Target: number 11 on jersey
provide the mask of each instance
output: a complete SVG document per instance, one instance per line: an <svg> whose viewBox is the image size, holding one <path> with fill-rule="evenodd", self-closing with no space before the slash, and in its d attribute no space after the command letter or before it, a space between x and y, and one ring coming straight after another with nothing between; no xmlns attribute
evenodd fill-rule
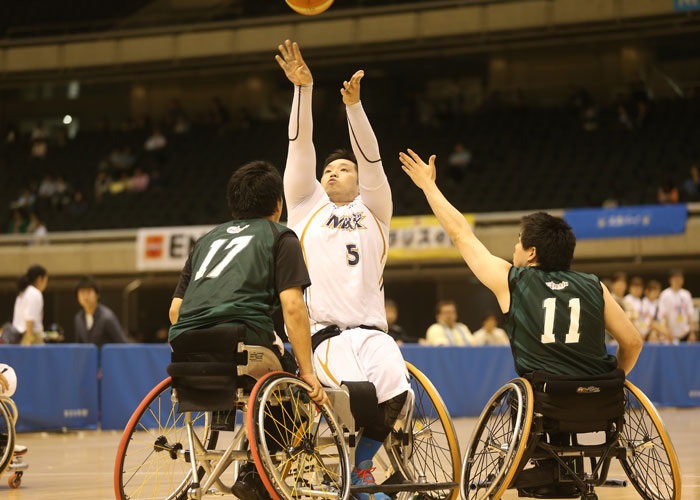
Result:
<svg viewBox="0 0 700 500"><path fill-rule="evenodd" d="M543 306L545 310L544 327L544 332L541 338L541 343L551 343L555 342L554 331L553 333L556 307L556 297L544 299ZM569 331L565 338L565 343L578 343L580 335L579 329L580 313L580 298L573 298L569 300L570 316L570 320Z"/></svg>

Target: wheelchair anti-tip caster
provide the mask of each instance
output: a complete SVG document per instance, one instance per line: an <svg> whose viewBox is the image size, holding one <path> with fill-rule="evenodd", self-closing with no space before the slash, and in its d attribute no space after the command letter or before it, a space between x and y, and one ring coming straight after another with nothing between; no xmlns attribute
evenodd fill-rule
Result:
<svg viewBox="0 0 700 500"><path fill-rule="evenodd" d="M8 484L10 488L15 489L20 488L18 487L22 484L21 483L22 472L18 472L13 474L8 478Z"/></svg>

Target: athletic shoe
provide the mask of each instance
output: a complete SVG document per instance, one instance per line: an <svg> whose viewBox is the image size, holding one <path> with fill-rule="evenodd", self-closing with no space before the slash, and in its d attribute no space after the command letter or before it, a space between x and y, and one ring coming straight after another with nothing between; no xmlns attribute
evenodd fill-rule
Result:
<svg viewBox="0 0 700 500"><path fill-rule="evenodd" d="M351 485L356 486L375 486L376 483L372 473L375 469L372 465L373 465L371 460L365 460L358 465L351 473ZM370 500L370 493L353 493L352 495L355 500ZM381 492L377 492L373 494L375 500L392 500L389 496Z"/></svg>

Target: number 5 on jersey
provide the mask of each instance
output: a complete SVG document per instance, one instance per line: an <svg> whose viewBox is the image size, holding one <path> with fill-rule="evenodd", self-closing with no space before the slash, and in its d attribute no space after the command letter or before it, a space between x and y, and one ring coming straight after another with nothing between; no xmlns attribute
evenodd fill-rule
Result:
<svg viewBox="0 0 700 500"><path fill-rule="evenodd" d="M556 341L553 333L556 307L556 298L551 297L544 300L543 307L545 309L544 328L544 332L541 338L541 343L552 343ZM579 331L580 309L580 298L573 298L569 300L569 308L571 309L569 331L565 338L565 343L578 343L580 335Z"/></svg>
<svg viewBox="0 0 700 500"><path fill-rule="evenodd" d="M360 254L356 244L347 244L346 247L347 252L346 259L347 265L351 266L355 266L359 263L360 259Z"/></svg>
<svg viewBox="0 0 700 500"><path fill-rule="evenodd" d="M216 240L211 244L210 249L195 275L194 280L196 281L205 276L206 273L206 278L217 278L221 273L235 257L239 253L250 243L254 236L250 236L241 236L230 240L224 239L220 239ZM228 241L225 250L229 250L225 257L207 274L207 269L218 250Z"/></svg>

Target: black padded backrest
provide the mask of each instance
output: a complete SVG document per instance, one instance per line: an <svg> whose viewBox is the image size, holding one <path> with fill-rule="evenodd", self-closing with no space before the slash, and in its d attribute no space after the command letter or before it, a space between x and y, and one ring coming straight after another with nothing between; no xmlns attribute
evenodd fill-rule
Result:
<svg viewBox="0 0 700 500"><path fill-rule="evenodd" d="M593 432L606 430L611 420L621 417L624 413L624 388L625 376L623 370L617 369L608 373L595 376L579 376L557 375L542 371L536 371L524 376L532 383L535 402L534 406L535 412L540 413L545 417L545 430L568 432Z"/></svg>
<svg viewBox="0 0 700 500"><path fill-rule="evenodd" d="M244 326L238 326L186 331L172 341L171 364L166 368L172 379L172 387L177 390L178 404L178 412L197 411L232 410L235 406L236 393L240 383L237 373L237 364L246 362L246 354L237 352L239 343L244 342L246 330Z"/></svg>

